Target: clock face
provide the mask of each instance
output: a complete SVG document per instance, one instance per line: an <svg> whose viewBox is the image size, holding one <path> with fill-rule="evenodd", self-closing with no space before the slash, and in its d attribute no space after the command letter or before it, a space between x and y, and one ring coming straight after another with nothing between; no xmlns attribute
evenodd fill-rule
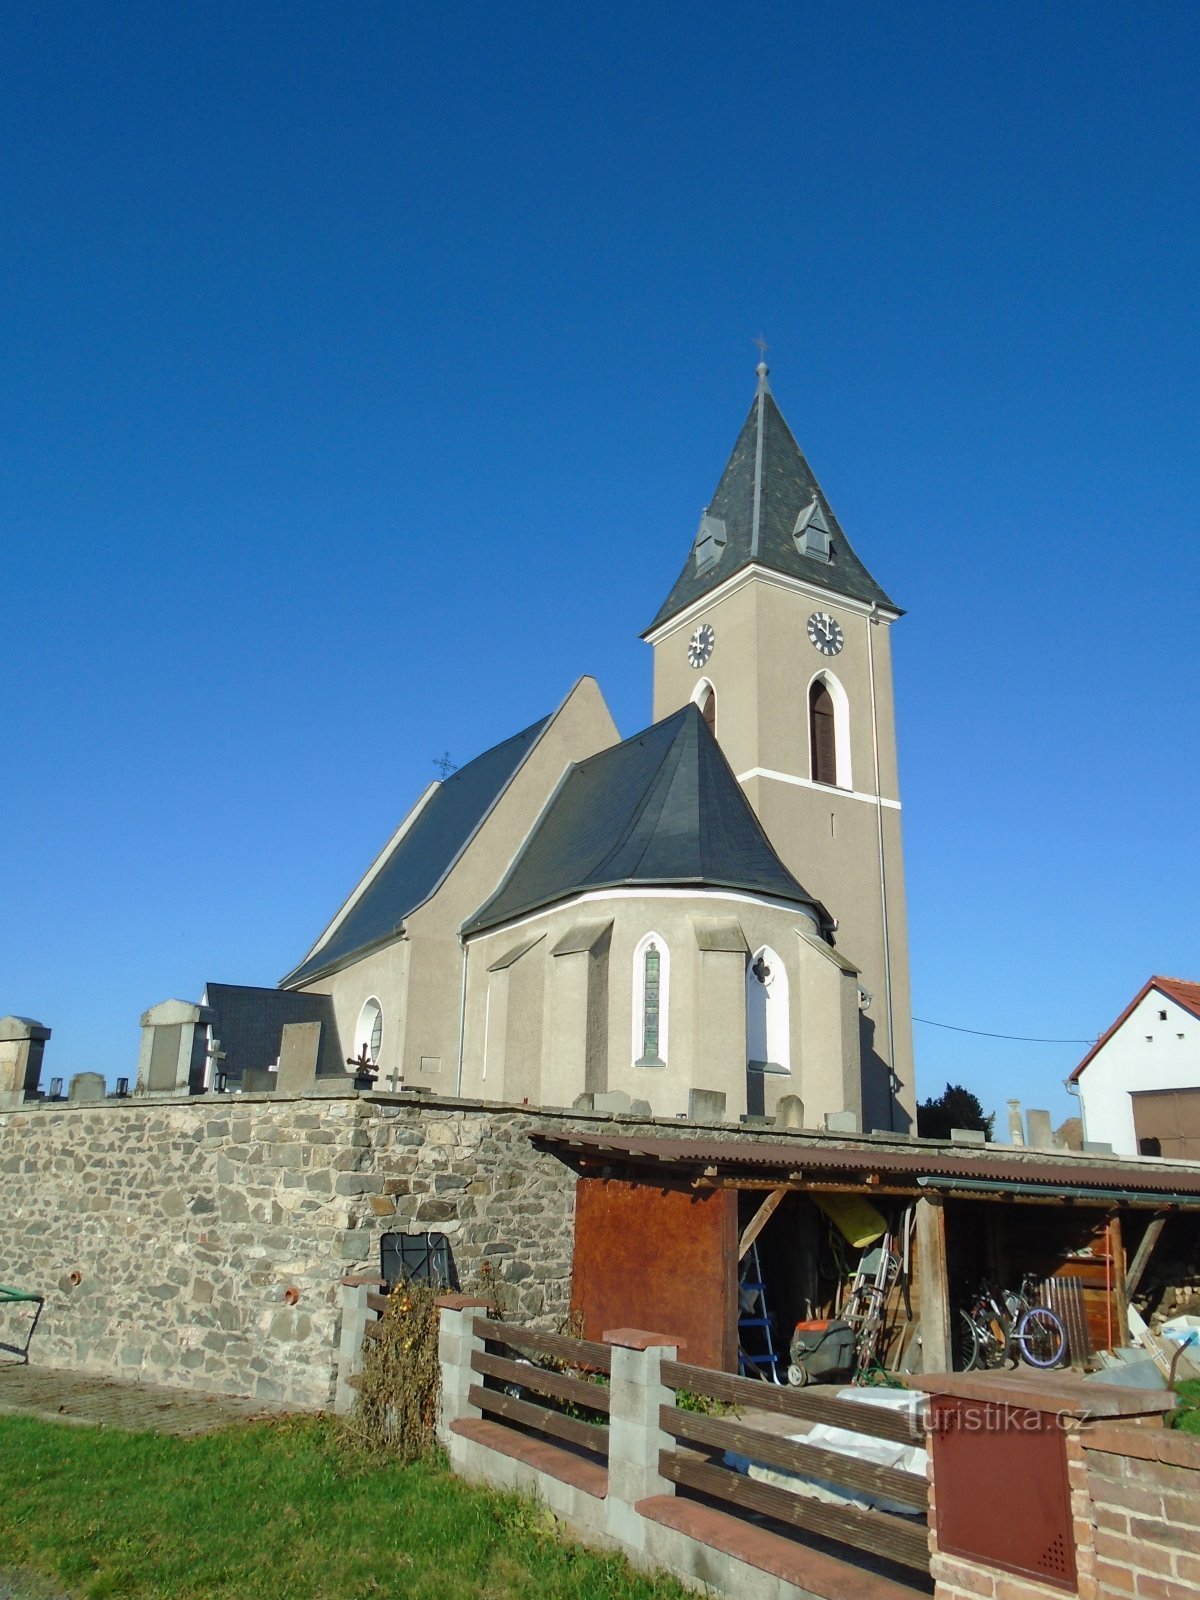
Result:
<svg viewBox="0 0 1200 1600"><path fill-rule="evenodd" d="M715 644L715 632L712 626L706 623L697 628L689 641L687 653L689 664L695 668L703 666L711 657Z"/></svg>
<svg viewBox="0 0 1200 1600"><path fill-rule="evenodd" d="M844 637L841 627L829 613L819 612L810 616L807 626L808 637L818 651L828 657L840 651L844 643Z"/></svg>

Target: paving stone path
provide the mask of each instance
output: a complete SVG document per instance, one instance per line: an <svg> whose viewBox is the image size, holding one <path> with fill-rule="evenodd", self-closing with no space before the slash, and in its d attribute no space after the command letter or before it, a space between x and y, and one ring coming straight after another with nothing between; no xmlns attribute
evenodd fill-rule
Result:
<svg viewBox="0 0 1200 1600"><path fill-rule="evenodd" d="M116 1428L131 1431L157 1431L187 1437L246 1421L282 1413L286 1408L256 1400L142 1383L123 1383L107 1378L14 1363L0 1365L0 1414L31 1415L43 1420ZM0 1577L0 1600L5 1600L5 1591Z"/></svg>

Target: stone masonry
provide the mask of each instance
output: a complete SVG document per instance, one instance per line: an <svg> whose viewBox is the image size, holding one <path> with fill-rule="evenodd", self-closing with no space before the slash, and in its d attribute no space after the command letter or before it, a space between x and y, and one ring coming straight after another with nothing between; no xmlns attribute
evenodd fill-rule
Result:
<svg viewBox="0 0 1200 1600"><path fill-rule="evenodd" d="M330 1405L335 1390L341 1277L350 1270L376 1270L381 1232L438 1230L447 1234L463 1283L478 1283L485 1262L507 1306L521 1317L554 1323L565 1315L569 1296L574 1174L532 1148L525 1133L546 1114L365 1096L295 1098L238 1096L176 1102L121 1101L82 1106L46 1106L0 1114L0 1279L48 1296L31 1352L31 1361L315 1407Z"/></svg>

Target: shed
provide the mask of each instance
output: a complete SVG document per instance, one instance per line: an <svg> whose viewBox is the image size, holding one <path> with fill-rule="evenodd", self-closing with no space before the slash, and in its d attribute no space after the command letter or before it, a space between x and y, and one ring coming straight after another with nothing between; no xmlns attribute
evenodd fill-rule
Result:
<svg viewBox="0 0 1200 1600"><path fill-rule="evenodd" d="M942 1371L952 1367L959 1309L984 1281L1015 1286L1028 1273L1068 1327L1073 1362L1083 1364L1094 1351L1127 1342L1127 1297L1170 1219L1191 1235L1200 1206L1200 1165L991 1146L971 1151L938 1143L867 1136L851 1140L810 1133L700 1137L571 1132L541 1127L529 1137L577 1171L572 1303L586 1338L599 1338L606 1328L635 1326L677 1336L690 1362L733 1372L746 1363L749 1263L782 1344L796 1323L844 1314L848 1297L873 1292L881 1323L878 1360L892 1369ZM872 1264L882 1245L896 1260L889 1268ZM855 1223L853 1205L869 1219Z"/></svg>

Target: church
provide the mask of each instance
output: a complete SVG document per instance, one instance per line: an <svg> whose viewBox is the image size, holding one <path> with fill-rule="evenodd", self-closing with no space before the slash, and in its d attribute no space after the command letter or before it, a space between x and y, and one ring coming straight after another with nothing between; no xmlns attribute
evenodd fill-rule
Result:
<svg viewBox="0 0 1200 1600"><path fill-rule="evenodd" d="M916 1112L889 629L902 614L858 558L782 415L760 363L754 400L672 587L643 636L653 651L653 726L622 741L595 680L582 676L550 713L423 792L326 928L274 991L210 983L201 1014L228 1088L264 1086L286 1022L316 1024L318 1075L450 1097L564 1108L615 1090L661 1117L688 1115L695 1089L724 1095L725 1120L772 1115L783 1096L798 1097L805 1126L912 1132ZM215 1062L196 1050L191 1085L210 1086ZM139 1088L167 1087L142 1073Z"/></svg>

